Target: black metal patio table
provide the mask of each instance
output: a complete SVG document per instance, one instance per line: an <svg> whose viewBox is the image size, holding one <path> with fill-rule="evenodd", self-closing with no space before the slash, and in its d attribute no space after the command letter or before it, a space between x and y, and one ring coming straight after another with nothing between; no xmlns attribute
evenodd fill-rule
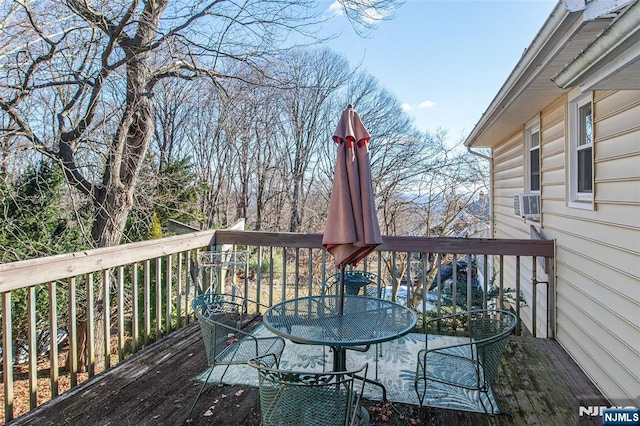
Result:
<svg viewBox="0 0 640 426"><path fill-rule="evenodd" d="M375 344L396 339L410 332L414 327L417 321L416 313L409 308L387 300L345 294L343 313L339 315L339 295L323 295L291 299L272 306L264 313L263 321L267 329L278 335L297 343L328 346L333 348L333 371L346 371L346 350L350 347ZM383 388L383 398L386 399L386 391L381 383L366 379Z"/></svg>

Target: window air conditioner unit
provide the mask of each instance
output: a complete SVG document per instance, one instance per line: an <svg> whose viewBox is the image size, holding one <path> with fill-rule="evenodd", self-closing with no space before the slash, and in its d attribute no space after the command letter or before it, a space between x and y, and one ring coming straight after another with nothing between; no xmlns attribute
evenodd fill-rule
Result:
<svg viewBox="0 0 640 426"><path fill-rule="evenodd" d="M515 194L514 197L514 209L515 215L524 218L534 219L538 219L540 215L540 194Z"/></svg>

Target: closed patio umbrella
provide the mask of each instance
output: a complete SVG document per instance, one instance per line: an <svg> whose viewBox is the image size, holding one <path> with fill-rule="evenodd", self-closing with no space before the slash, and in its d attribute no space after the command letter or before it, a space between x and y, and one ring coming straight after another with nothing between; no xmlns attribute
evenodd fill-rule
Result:
<svg viewBox="0 0 640 426"><path fill-rule="evenodd" d="M340 268L340 313L342 313L344 296L344 271L346 265L356 264L370 253L375 247L383 242L377 218L373 194L368 144L370 136L354 108L350 105L343 113L332 138L337 145L337 157L332 190L323 239L323 246L333 255L336 267Z"/></svg>

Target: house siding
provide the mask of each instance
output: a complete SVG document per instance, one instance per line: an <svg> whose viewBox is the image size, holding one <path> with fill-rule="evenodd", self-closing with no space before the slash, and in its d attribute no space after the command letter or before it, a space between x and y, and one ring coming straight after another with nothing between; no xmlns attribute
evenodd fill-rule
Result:
<svg viewBox="0 0 640 426"><path fill-rule="evenodd" d="M514 216L513 199L514 194L524 193L525 189L524 173L524 123L522 129L515 133L502 144L494 150L493 185L494 234L509 238L526 239L530 236L528 226L523 226L524 219ZM522 296L528 305L520 310L522 324L532 324L532 310L533 290L530 279L532 275L532 265L524 261L520 266ZM511 265L505 265L504 276L506 287L515 288L515 267ZM536 323L536 334L541 337L547 337L547 324L545 315L540 315ZM547 293L540 286L537 295L538 312L546 312ZM495 259L494 268L498 269L499 259ZM543 271L538 271L537 277L544 276Z"/></svg>
<svg viewBox="0 0 640 426"><path fill-rule="evenodd" d="M640 91L596 91L594 95L594 211L570 208L567 201L566 115L567 98L562 96L540 112L541 140L541 222L527 221L513 215L512 196L524 192L524 130L503 140L493 151L494 237L528 238L530 224L539 229L544 238L556 239L555 285L556 289L556 338L612 402L640 404ZM546 329L546 293L543 286L538 287L538 334ZM523 265L521 283L531 282L531 265ZM529 304L532 299L531 286L524 285L523 293ZM524 321L529 324L531 308L523 310ZM537 279L544 282L546 275L537 270ZM505 272L505 277L514 278L514 270Z"/></svg>

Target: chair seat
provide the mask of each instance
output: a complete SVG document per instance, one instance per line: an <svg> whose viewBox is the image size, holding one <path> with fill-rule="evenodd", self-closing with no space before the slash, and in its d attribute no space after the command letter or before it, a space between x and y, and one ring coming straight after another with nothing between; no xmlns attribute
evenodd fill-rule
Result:
<svg viewBox="0 0 640 426"><path fill-rule="evenodd" d="M500 411L497 402L489 398L489 392L509 337L517 322L516 316L509 311L489 309L466 311L425 321L425 332L464 338L462 342L455 342L446 346L430 348L428 344L430 336L426 336L427 347L419 352L414 383L415 391L422 408L431 388L450 387L442 396L455 398L455 394L464 395L472 394L475 400L481 403L485 413L492 414ZM421 421L423 413L421 409Z"/></svg>
<svg viewBox="0 0 640 426"><path fill-rule="evenodd" d="M481 363L476 358L471 356L471 352L475 348L467 346L459 346L431 352L427 353L426 364L426 372L423 362L425 350L420 351L417 375L422 380L430 380L454 386L472 390L479 390L485 388L484 375L484 369Z"/></svg>
<svg viewBox="0 0 640 426"><path fill-rule="evenodd" d="M279 337L270 337L256 338L247 336L237 340L233 337L229 339L234 341L220 352L216 357L215 364L245 364L251 359L257 356L270 353L282 353L285 343L283 339Z"/></svg>

